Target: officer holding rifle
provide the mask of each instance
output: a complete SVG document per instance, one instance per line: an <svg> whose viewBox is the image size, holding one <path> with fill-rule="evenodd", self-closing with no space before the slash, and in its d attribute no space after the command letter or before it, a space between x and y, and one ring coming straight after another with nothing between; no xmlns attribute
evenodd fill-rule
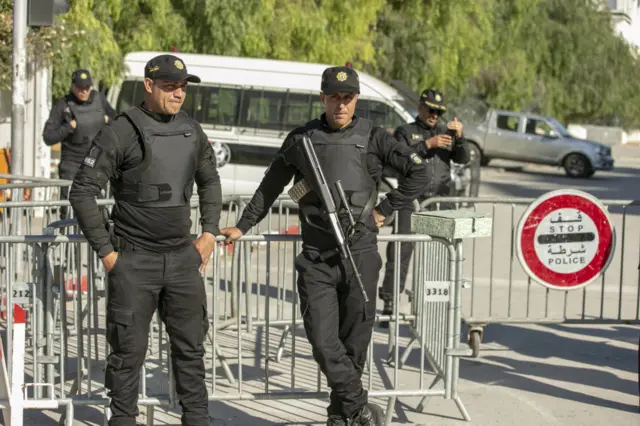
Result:
<svg viewBox="0 0 640 426"><path fill-rule="evenodd" d="M295 183L289 194L298 203L303 247L295 262L298 273L298 287L306 335L313 348L313 356L327 378L331 391L327 426L382 425L384 416L381 408L368 403L368 396L362 385L361 378L376 312L376 290L382 261L377 249L377 234L386 217L410 204L423 190L427 183L427 173L421 158L406 144L398 142L382 128L374 127L371 121L353 116L360 91L358 74L350 67L330 67L323 72L320 97L326 113L289 133L273 160L260 185L236 226L222 229L227 245L238 239L264 218L279 195L293 178ZM387 194L385 199L376 206L380 179L385 166L393 167L404 178L401 185Z"/></svg>

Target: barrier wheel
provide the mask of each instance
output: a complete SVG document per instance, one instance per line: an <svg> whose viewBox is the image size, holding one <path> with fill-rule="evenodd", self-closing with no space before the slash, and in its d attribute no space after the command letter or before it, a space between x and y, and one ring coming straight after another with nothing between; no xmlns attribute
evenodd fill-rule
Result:
<svg viewBox="0 0 640 426"><path fill-rule="evenodd" d="M479 354L480 350L481 336L481 332L477 330L475 330L470 332L469 337L469 345L472 350L472 356L473 358L477 358Z"/></svg>

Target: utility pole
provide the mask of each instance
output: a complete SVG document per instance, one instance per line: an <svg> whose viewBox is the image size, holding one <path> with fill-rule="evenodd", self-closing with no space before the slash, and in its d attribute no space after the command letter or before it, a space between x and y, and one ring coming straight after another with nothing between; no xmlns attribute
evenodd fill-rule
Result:
<svg viewBox="0 0 640 426"><path fill-rule="evenodd" d="M26 43L27 21L27 0L14 0L13 9L13 58L12 93L11 146L11 155L12 161L11 168L12 174L19 175L23 175L24 151L24 132L25 110L26 72Z"/></svg>

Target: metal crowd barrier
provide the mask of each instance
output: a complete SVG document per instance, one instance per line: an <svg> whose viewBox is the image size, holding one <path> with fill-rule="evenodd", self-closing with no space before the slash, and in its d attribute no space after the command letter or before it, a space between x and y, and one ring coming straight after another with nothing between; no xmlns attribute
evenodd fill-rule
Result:
<svg viewBox="0 0 640 426"><path fill-rule="evenodd" d="M306 399L329 398L323 376L314 362L301 325L294 262L300 247L300 235L265 235L245 235L231 249L217 246L205 275L211 324L206 354L209 400ZM64 424L73 424L74 407L90 405L104 407L105 418L109 416L104 385L104 369L109 348L105 338L105 317L107 276L81 234L54 235L59 223L46 228L49 235L0 236L5 268L0 284L5 307L21 304L28 312L25 400L22 409L57 409L64 406ZM391 319L395 329L391 342L398 360L400 347L404 347L403 362L407 361L409 350L418 342L420 352L418 385L406 386L407 377L413 373L395 363L392 380L379 362L389 342L379 331L373 334L363 381L373 401L386 399L387 411L386 425L390 425L397 397L423 396L419 409L427 396L441 396L455 401L466 421L470 418L457 392L459 357L471 354L470 350L460 347L462 240L449 241L421 235L404 236L380 235L380 242L406 241L416 243L417 262L411 311L408 315L397 311L391 318L378 316L377 321ZM158 318L149 336L149 353L142 374L140 405L146 406L147 425L153 424L155 406L177 407L169 365L168 338ZM451 284L446 296L435 301L420 291L427 267ZM8 360L11 356L13 310L5 308ZM13 266L15 256L29 259L19 281ZM426 248L426 244L438 244L442 253L437 266ZM399 325L407 321L411 324L412 340L400 336ZM425 381L425 360L436 377L429 388ZM166 389L170 391L158 394L147 393L147 386ZM0 401L0 408L8 408L8 401ZM443 388L433 388L442 379Z"/></svg>
<svg viewBox="0 0 640 426"><path fill-rule="evenodd" d="M516 236L518 223L524 211L533 202L534 198L498 197L465 198L461 197L439 197L423 201L421 208L452 202L457 203L459 209L489 214L493 219L493 230L490 239L465 241L464 281L470 283L471 290L463 296L463 321L469 326L468 343L472 347L474 357L478 356L485 326L490 324L527 323L640 323L640 277L638 273L638 265L640 257L640 201L624 200L600 200L608 209L616 231L614 256L608 268L597 281L579 290L555 291L538 284L525 273L516 256Z"/></svg>

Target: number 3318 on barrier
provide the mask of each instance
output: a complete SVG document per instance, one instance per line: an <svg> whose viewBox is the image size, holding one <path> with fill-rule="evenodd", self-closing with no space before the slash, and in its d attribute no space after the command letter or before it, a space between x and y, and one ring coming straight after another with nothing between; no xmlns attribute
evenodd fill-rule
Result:
<svg viewBox="0 0 640 426"><path fill-rule="evenodd" d="M430 302L449 302L450 282L446 281L425 281L424 294L425 301Z"/></svg>

